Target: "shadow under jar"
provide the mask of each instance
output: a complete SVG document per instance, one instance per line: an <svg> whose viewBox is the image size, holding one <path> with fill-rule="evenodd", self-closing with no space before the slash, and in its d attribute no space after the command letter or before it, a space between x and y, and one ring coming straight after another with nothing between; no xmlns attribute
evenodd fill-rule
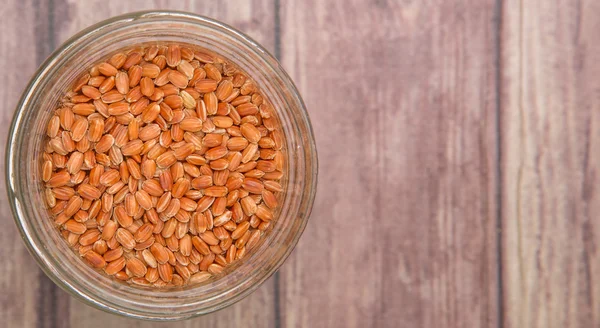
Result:
<svg viewBox="0 0 600 328"><path fill-rule="evenodd" d="M246 296L254 290L280 267L297 243L307 223L315 196L317 172L317 155L312 130L304 104L293 83L278 63L265 49L243 34L224 24L207 18L186 13L161 11L134 13L107 20L80 32L60 47L40 68L23 94L13 120L7 146L7 190L15 221L30 252L47 275L64 290L99 309L131 317L155 320L178 320L212 312L232 304ZM47 137L46 132L47 124L66 92L94 65L108 59L114 53L137 45L171 43L188 44L205 50L232 63L254 80L263 96L272 104L285 138L284 152L285 162L282 193L279 197L279 205L273 221L260 243L239 260L211 279L200 283L161 289L125 284L93 268L70 248L57 228L45 204L40 160Z"/></svg>

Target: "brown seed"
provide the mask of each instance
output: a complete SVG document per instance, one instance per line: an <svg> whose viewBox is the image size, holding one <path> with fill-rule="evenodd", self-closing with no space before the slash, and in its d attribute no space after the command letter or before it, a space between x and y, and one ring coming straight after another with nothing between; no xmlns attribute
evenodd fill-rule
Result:
<svg viewBox="0 0 600 328"><path fill-rule="evenodd" d="M228 191L226 187L222 186L212 186L205 189L205 195L211 197L224 197L226 196Z"/></svg>
<svg viewBox="0 0 600 328"><path fill-rule="evenodd" d="M255 214L257 208L256 204L252 198L250 197L243 197L240 202L242 209L247 216L251 216Z"/></svg>
<svg viewBox="0 0 600 328"><path fill-rule="evenodd" d="M260 218L261 220L265 221L269 221L273 219L273 214L271 210L266 206L261 204L262 205L258 205L256 212L256 216Z"/></svg>
<svg viewBox="0 0 600 328"><path fill-rule="evenodd" d="M153 160L143 160L141 165L141 169L140 170L142 175L148 179L152 178L154 175L156 171L156 162Z"/></svg>
<svg viewBox="0 0 600 328"><path fill-rule="evenodd" d="M234 231L233 232L232 231L231 238L235 240L241 237L247 232L250 226L250 225L248 221L243 221L245 222L240 223Z"/></svg>
<svg viewBox="0 0 600 328"><path fill-rule="evenodd" d="M242 157L241 162L243 163L247 163L251 161L257 153L258 149L258 145L256 144L249 144L244 150L242 153ZM251 163L254 165L251 169L252 169L256 166L256 162Z"/></svg>
<svg viewBox="0 0 600 328"><path fill-rule="evenodd" d="M223 271L223 267L221 265L212 263L214 264L209 265L207 271L208 269L208 272L214 275L216 275L222 272Z"/></svg>
<svg viewBox="0 0 600 328"><path fill-rule="evenodd" d="M169 82L170 82L175 86L181 89L185 89L187 86L189 78L184 74L178 71L170 71L168 76Z"/></svg>
<svg viewBox="0 0 600 328"><path fill-rule="evenodd" d="M98 65L98 69L101 74L108 77L108 76L112 76L116 75L118 71L117 70L114 66L108 63L102 63Z"/></svg>
<svg viewBox="0 0 600 328"><path fill-rule="evenodd" d="M186 91L181 91L181 96L183 105L185 108L192 109L196 108L196 100L194 99L192 95L191 95Z"/></svg>
<svg viewBox="0 0 600 328"><path fill-rule="evenodd" d="M140 90L143 95L149 97L154 93L154 83L151 78L147 77L142 77L140 83Z"/></svg>
<svg viewBox="0 0 600 328"><path fill-rule="evenodd" d="M136 244L135 240L132 234L127 230L123 228L118 228L115 234L115 237L119 244L125 248L130 250L134 248Z"/></svg>
<svg viewBox="0 0 600 328"><path fill-rule="evenodd" d="M122 247L118 246L113 249L108 250L103 256L106 262L111 262L115 261L121 258L124 252ZM122 269L120 269L116 271L120 271ZM107 244L108 246L108 241ZM125 264L124 262L123 265Z"/></svg>
<svg viewBox="0 0 600 328"><path fill-rule="evenodd" d="M154 243L150 248L151 253L159 264L164 264L168 262L169 258L169 254L167 249L159 243Z"/></svg>
<svg viewBox="0 0 600 328"><path fill-rule="evenodd" d="M129 156L138 155L140 154L142 150L143 144L142 140L138 139L130 141L129 142L122 147L121 146L121 151L123 156Z"/></svg>
<svg viewBox="0 0 600 328"><path fill-rule="evenodd" d="M243 188L249 192L255 194L261 194L264 188L264 187L261 181L257 179L253 178L245 178L242 184L242 188Z"/></svg>
<svg viewBox="0 0 600 328"><path fill-rule="evenodd" d="M209 79L200 79L195 83L194 88L194 89L200 93L207 93L211 92L216 91L217 87L217 83L215 80Z"/></svg>
<svg viewBox="0 0 600 328"><path fill-rule="evenodd" d="M276 165L274 161L270 161L260 160L256 162L258 163L257 164L256 169L262 171L266 173L275 171L276 169Z"/></svg>
<svg viewBox="0 0 600 328"><path fill-rule="evenodd" d="M143 277L147 272L147 268L142 261L134 257L132 257L127 260L126 268L131 272L133 276L138 277Z"/></svg>
<svg viewBox="0 0 600 328"><path fill-rule="evenodd" d="M158 264L157 260L149 249L144 249L142 252L142 256L147 265L151 268L157 268Z"/></svg>
<svg viewBox="0 0 600 328"><path fill-rule="evenodd" d="M246 117L250 115L256 115L259 111L258 107L254 104L250 103L245 103L236 107L236 110L240 116L241 117Z"/></svg>
<svg viewBox="0 0 600 328"><path fill-rule="evenodd" d="M185 234L180 240L180 251L182 255L186 256L190 256L190 255L192 248L192 242L191 237L189 234Z"/></svg>
<svg viewBox="0 0 600 328"><path fill-rule="evenodd" d="M166 263L167 264L159 264L158 267L158 272L161 279L166 282L171 282L173 278L173 268L170 264Z"/></svg>
<svg viewBox="0 0 600 328"><path fill-rule="evenodd" d="M212 120L215 126L221 128L228 128L232 126L233 125L233 121L230 117L224 116L216 116L212 118Z"/></svg>
<svg viewBox="0 0 600 328"><path fill-rule="evenodd" d="M132 225L133 223L133 217L129 216L124 206L117 206L114 211L114 215L116 218L120 226L126 228Z"/></svg>
<svg viewBox="0 0 600 328"><path fill-rule="evenodd" d="M98 268L102 268L107 264L101 255L91 250L87 251L84 255L84 257L93 267Z"/></svg>
<svg viewBox="0 0 600 328"><path fill-rule="evenodd" d="M199 269L203 271L206 271L210 265L214 262L215 258L215 254L213 253L211 253L207 255L203 257L203 258L199 264Z"/></svg>
<svg viewBox="0 0 600 328"><path fill-rule="evenodd" d="M283 176L283 172L279 171L277 171L273 172L265 173L262 178L264 179L262 180L280 180Z"/></svg>
<svg viewBox="0 0 600 328"><path fill-rule="evenodd" d="M191 276L189 281L191 285L192 284L198 284L206 281L212 277L212 274L208 272L202 271Z"/></svg>
<svg viewBox="0 0 600 328"><path fill-rule="evenodd" d="M197 147L201 148L201 146L212 148L221 145L223 140L223 135L214 133L209 133L204 136L201 140L200 146Z"/></svg>
<svg viewBox="0 0 600 328"><path fill-rule="evenodd" d="M105 134L107 135L102 136L98 142L95 147L96 152L100 153L104 153L108 151L114 144L115 141L113 136L109 134Z"/></svg>
<svg viewBox="0 0 600 328"><path fill-rule="evenodd" d="M215 65L208 63L204 66L204 69L206 72L207 77L214 80L218 82L220 82L222 78L222 76L218 69Z"/></svg>
<svg viewBox="0 0 600 328"><path fill-rule="evenodd" d="M99 84L98 90L103 94L113 89L115 85L115 79L112 75L111 77L105 78L100 85Z"/></svg>
<svg viewBox="0 0 600 328"><path fill-rule="evenodd" d="M214 226L217 227L222 225L229 221L232 217L232 212L230 211L225 211L224 213L214 218Z"/></svg>
<svg viewBox="0 0 600 328"><path fill-rule="evenodd" d="M245 123L241 125L241 132L244 137L249 141L252 143L256 143L260 140L261 136L259 130L253 125L249 123Z"/></svg>
<svg viewBox="0 0 600 328"><path fill-rule="evenodd" d="M129 279L129 275L124 271L120 271L115 274L114 275L115 278L120 280L125 281Z"/></svg>
<svg viewBox="0 0 600 328"><path fill-rule="evenodd" d="M125 95L129 92L130 88L129 81L129 77L127 73L123 72L118 72L115 77L115 86L118 92L124 95ZM96 99L98 98L94 98L92 99Z"/></svg>
<svg viewBox="0 0 600 328"><path fill-rule="evenodd" d="M174 150L174 155L177 160L181 161L185 159L195 151L195 147L192 143L188 143Z"/></svg>
<svg viewBox="0 0 600 328"><path fill-rule="evenodd" d="M119 272L125 268L126 262L125 258L124 258L120 256L119 257L113 260L108 263L105 269L105 273L109 275L114 275ZM120 249L122 254L122 250L120 247L119 251ZM110 250L106 253L111 252Z"/></svg>
<svg viewBox="0 0 600 328"><path fill-rule="evenodd" d="M120 172L114 169L110 170L106 171L101 175L100 180L99 179L100 184L107 186L111 186L120 181Z"/></svg>
<svg viewBox="0 0 600 328"><path fill-rule="evenodd" d="M162 196L164 192L159 181L155 179L151 179L144 181L142 184L142 189L152 196L158 197Z"/></svg>
<svg viewBox="0 0 600 328"><path fill-rule="evenodd" d="M179 124L179 126L183 131L196 132L200 131L202 128L202 122L201 120L197 118L190 117L182 120Z"/></svg>
<svg viewBox="0 0 600 328"><path fill-rule="evenodd" d="M227 142L227 148L232 151L240 151L245 149L248 145L248 140L242 137L232 137L234 138L230 138Z"/></svg>
<svg viewBox="0 0 600 328"><path fill-rule="evenodd" d="M137 65L134 65L128 69L128 74L127 72L129 87L132 88L138 85L141 79L143 70L141 66ZM115 79L115 83L116 85L116 81Z"/></svg>
<svg viewBox="0 0 600 328"><path fill-rule="evenodd" d="M140 190L135 193L135 197L137 202L140 206L146 210L148 210L152 208L153 207L151 197L147 192L143 190Z"/></svg>
<svg viewBox="0 0 600 328"><path fill-rule="evenodd" d="M67 170L68 170L70 174L74 174L78 172L82 168L84 155L82 153L78 152L73 152L69 158L69 159L66 164Z"/></svg>
<svg viewBox="0 0 600 328"><path fill-rule="evenodd" d="M165 94L164 103L168 106L173 110L180 109L183 105L183 99L178 95L176 94L168 95L168 97L166 91ZM172 123L176 123L174 119L171 119Z"/></svg>
<svg viewBox="0 0 600 328"><path fill-rule="evenodd" d="M102 95L101 98L104 103L109 104L115 103L125 99L125 96L116 90L111 90Z"/></svg>
<svg viewBox="0 0 600 328"><path fill-rule="evenodd" d="M81 184L78 188L78 192L80 196L84 199L94 200L100 198L101 194L102 194L100 190L89 184Z"/></svg>
<svg viewBox="0 0 600 328"><path fill-rule="evenodd" d="M92 86L91 86L86 85L81 88L81 91L83 94L91 99L99 99L101 96L102 95L98 89Z"/></svg>
<svg viewBox="0 0 600 328"><path fill-rule="evenodd" d="M218 245L219 241L215 235L212 231L207 231L201 234L200 233L200 238L209 245Z"/></svg>
<svg viewBox="0 0 600 328"><path fill-rule="evenodd" d="M175 183L173 186L172 191L172 197L179 198L183 197L184 194L189 190L190 186L190 180L189 180L185 178L179 178Z"/></svg>
<svg viewBox="0 0 600 328"><path fill-rule="evenodd" d="M160 135L161 131L160 127L156 124L148 124L139 131L139 138L143 141L147 141L151 139L154 139Z"/></svg>
<svg viewBox="0 0 600 328"><path fill-rule="evenodd" d="M155 267L149 267L145 276L145 278L148 282L153 283L157 282L159 279L158 269Z"/></svg>
<svg viewBox="0 0 600 328"><path fill-rule="evenodd" d="M118 225L116 222L112 221L108 221L105 225L102 232L102 236L101 236L103 240L107 240L111 239L114 235L118 227Z"/></svg>
<svg viewBox="0 0 600 328"><path fill-rule="evenodd" d="M260 239L261 235L261 231L259 230L254 230L251 234L251 235L246 244L247 249L251 249L255 247L258 243Z"/></svg>
<svg viewBox="0 0 600 328"><path fill-rule="evenodd" d="M121 68L124 64L125 63L127 58L129 57L123 53L118 53L114 55L108 60L109 65L110 64L117 69Z"/></svg>
<svg viewBox="0 0 600 328"><path fill-rule="evenodd" d="M129 104L125 102L114 102L116 103L111 103L108 107L108 111L109 115L116 116L122 115L128 113L129 111Z"/></svg>
<svg viewBox="0 0 600 328"><path fill-rule="evenodd" d="M146 77L152 78L156 78L159 74L161 70L161 68L154 64L146 63L141 65L142 69L141 76Z"/></svg>
<svg viewBox="0 0 600 328"><path fill-rule="evenodd" d="M156 165L160 168L167 168L176 163L177 159L173 151L168 151L159 156L156 160Z"/></svg>
<svg viewBox="0 0 600 328"><path fill-rule="evenodd" d="M72 233L80 235L84 233L87 229L86 225L82 223L76 221L72 219L70 219L64 223L64 228L68 231Z"/></svg>
<svg viewBox="0 0 600 328"><path fill-rule="evenodd" d="M103 120L98 118L99 119L96 119L90 120L89 128L88 133L88 137L89 141L93 142L97 142L101 139L102 135L105 125Z"/></svg>
<svg viewBox="0 0 600 328"><path fill-rule="evenodd" d="M166 58L166 63L171 67L175 67L180 64L181 60L181 50L179 46L177 45L169 45L165 56Z"/></svg>
<svg viewBox="0 0 600 328"><path fill-rule="evenodd" d="M216 114L218 107L218 101L217 97L214 92L210 92L204 94L203 100L205 104L207 113L210 115L212 115Z"/></svg>
<svg viewBox="0 0 600 328"><path fill-rule="evenodd" d="M223 157L227 155L228 151L227 147L223 146L219 146L209 149L204 155L207 160L216 160Z"/></svg>
<svg viewBox="0 0 600 328"><path fill-rule="evenodd" d="M219 84L215 93L218 99L222 101L229 97L233 90L233 85L231 81L227 80L222 80Z"/></svg>
<svg viewBox="0 0 600 328"><path fill-rule="evenodd" d="M192 187L196 189L203 189L209 187L213 185L213 181L212 176L208 175L203 175L205 176L199 176L199 177L192 180L191 183Z"/></svg>
<svg viewBox="0 0 600 328"><path fill-rule="evenodd" d="M270 191L266 189L265 188L262 192L262 197L264 202L269 208L274 209L277 207L278 203L278 202L274 194Z"/></svg>
<svg viewBox="0 0 600 328"><path fill-rule="evenodd" d="M89 81L91 77L90 74L85 74L81 77L80 77L74 85L73 87L73 91L75 92L79 91L82 87L84 85Z"/></svg>

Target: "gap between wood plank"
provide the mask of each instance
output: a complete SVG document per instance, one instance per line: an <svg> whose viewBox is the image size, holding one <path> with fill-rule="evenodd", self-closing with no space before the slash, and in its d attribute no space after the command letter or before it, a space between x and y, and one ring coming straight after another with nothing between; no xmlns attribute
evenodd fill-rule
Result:
<svg viewBox="0 0 600 328"><path fill-rule="evenodd" d="M496 141L496 204L497 208L496 213L496 246L497 250L496 254L497 270L497 318L498 328L504 328L504 313L503 304L504 300L503 293L503 268L502 261L503 257L502 246L502 214L503 173L502 170L502 133L501 112L502 104L501 99L502 89L501 85L502 77L501 48L502 50L501 34L502 28L503 0L496 0L494 8L494 17L495 65L496 108L495 117Z"/></svg>
<svg viewBox="0 0 600 328"><path fill-rule="evenodd" d="M41 269L38 273L39 287L36 308L38 309L37 328L53 328L61 326L57 320L58 300L60 291L58 286L46 276ZM46 11L43 10L43 6L34 6L35 13L38 23L44 21L43 15L47 20L45 26L41 26L40 31L46 29L47 33L42 33L36 32L37 45L36 46L36 62L39 67L53 51L56 47L54 19L54 0L48 0Z"/></svg>

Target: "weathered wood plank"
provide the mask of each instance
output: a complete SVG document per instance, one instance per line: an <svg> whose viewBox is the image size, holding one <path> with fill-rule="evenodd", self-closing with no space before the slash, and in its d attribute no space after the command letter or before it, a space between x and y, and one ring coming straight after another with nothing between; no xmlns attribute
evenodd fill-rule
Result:
<svg viewBox="0 0 600 328"><path fill-rule="evenodd" d="M497 327L498 316L496 210L496 140L494 1L340 1L281 2L282 63L296 82L306 101L315 130L320 163L319 187L311 221L297 249L281 270L282 327Z"/></svg>
<svg viewBox="0 0 600 328"><path fill-rule="evenodd" d="M597 327L600 323L600 286L594 281L600 269L596 246L600 232L600 225L595 223L594 216L600 208L600 195L596 192L600 155L596 151L600 142L600 113L597 108L600 101L600 65L597 55L600 51L597 35L600 24L600 3L592 0L572 1L531 1L505 0L504 5L502 40L502 109L503 233L504 303L506 327Z"/></svg>

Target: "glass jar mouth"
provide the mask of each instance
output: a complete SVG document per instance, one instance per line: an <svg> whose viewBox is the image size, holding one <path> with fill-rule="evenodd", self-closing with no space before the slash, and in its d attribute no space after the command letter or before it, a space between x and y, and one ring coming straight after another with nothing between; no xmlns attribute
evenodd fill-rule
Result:
<svg viewBox="0 0 600 328"><path fill-rule="evenodd" d="M249 37L227 25L209 18L188 13L172 11L145 11L118 16L91 26L78 33L63 44L41 65L22 95L13 118L7 143L6 167L7 191L15 222L27 247L45 273L60 287L91 305L105 311L143 319L162 320L174 320L183 319L211 312L232 304L248 295L277 270L293 250L305 228L315 198L318 168L316 147L312 130L305 106L294 84L272 55ZM35 139L37 135L32 135L31 118L35 116L36 104L43 97L42 92L50 88L49 84L69 59L86 51L92 43L117 33L140 33L141 29L157 23L194 27L232 44L233 50L238 61L244 61L248 66L256 65L265 77L262 81L268 91L290 112L282 116L287 128L289 155L295 162L294 179L291 183L298 191L287 212L280 214L289 216L287 230L279 232L261 251L254 252L245 262L265 265L250 271L246 277L238 277L227 287L223 281L206 297L189 295L190 291L202 292L207 289L196 289L165 291L145 291L115 284L107 285L113 293L106 294L81 278L94 276L88 273L77 276L61 266L60 256L69 257L46 244L47 236L40 230L39 215L35 208L36 200L30 191L32 187L28 177L27 148L36 148L30 139ZM270 256L270 261L257 258L261 256ZM273 250L276 246L281 248L277 251ZM132 295L133 291L142 295Z"/></svg>

